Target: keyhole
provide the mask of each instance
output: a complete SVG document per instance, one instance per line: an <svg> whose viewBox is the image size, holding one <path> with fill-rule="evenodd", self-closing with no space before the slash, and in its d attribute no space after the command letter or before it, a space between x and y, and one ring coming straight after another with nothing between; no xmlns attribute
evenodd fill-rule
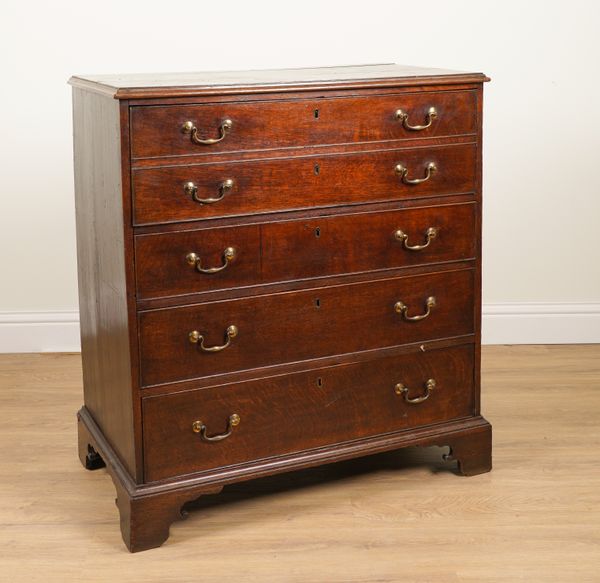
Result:
<svg viewBox="0 0 600 583"><path fill-rule="evenodd" d="M323 385L323 381L321 377L318 377L317 380L317 385L318 387L322 387Z"/></svg>
<svg viewBox="0 0 600 583"><path fill-rule="evenodd" d="M318 119L319 117L319 109L315 109L314 111L314 115L315 119Z"/></svg>
<svg viewBox="0 0 600 583"><path fill-rule="evenodd" d="M315 237L319 238L321 233L319 228L318 226L315 230Z"/></svg>
<svg viewBox="0 0 600 583"><path fill-rule="evenodd" d="M319 175L320 171L320 166L318 163L314 165L314 173L315 175Z"/></svg>
<svg viewBox="0 0 600 583"><path fill-rule="evenodd" d="M315 298L315 306L318 308L322 307L321 306L321 301L318 297L316 300Z"/></svg>

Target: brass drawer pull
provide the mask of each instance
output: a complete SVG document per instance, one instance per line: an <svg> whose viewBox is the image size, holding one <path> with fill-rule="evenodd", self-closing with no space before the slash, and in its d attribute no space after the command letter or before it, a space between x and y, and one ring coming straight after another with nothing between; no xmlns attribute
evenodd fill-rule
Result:
<svg viewBox="0 0 600 583"><path fill-rule="evenodd" d="M400 176L401 180L404 184L413 185L420 184L429 180L433 174L433 173L437 171L437 167L434 162L429 162L426 167L426 172L424 178L418 178L412 179L408 178L408 169L401 164L397 164L395 168L396 174Z"/></svg>
<svg viewBox="0 0 600 583"><path fill-rule="evenodd" d="M415 131L420 131L424 130L428 128L432 125L433 121L437 116L437 111L435 107L430 107L427 113L426 118L426 124L422 125L415 125L413 126L408 123L408 113L404 112L402 109L398 109L395 114L396 119L402 122L403 127L408 130Z"/></svg>
<svg viewBox="0 0 600 583"><path fill-rule="evenodd" d="M202 421L198 420L194 421L192 425L192 429L194 433L199 433L202 440L209 442L215 442L220 441L230 436L233 432L233 428L239 425L241 418L236 412L228 418L228 425L226 433L209 436L206 433L206 426Z"/></svg>
<svg viewBox="0 0 600 583"><path fill-rule="evenodd" d="M201 265L201 257L192 251L186 255L186 261L190 266L194 266L198 272L206 274L212 274L217 273L223 270L235 259L236 253L235 248L231 247L226 247L223 252L223 263L221 266L209 268L203 268Z"/></svg>
<svg viewBox="0 0 600 583"><path fill-rule="evenodd" d="M419 321L424 319L428 317L431 313L431 309L436 306L436 298L433 296L431 296L426 299L426 306L427 310L424 314L413 316L407 316L408 306L401 301L396 302L394 308L397 313L401 314L403 318L407 321Z"/></svg>
<svg viewBox="0 0 600 583"><path fill-rule="evenodd" d="M417 404L422 402L428 399L432 390L436 388L436 381L433 379L428 379L425 384L425 393L418 397L411 398L408 396L409 388L405 386L401 383L395 384L395 393L399 395L403 395L404 399L407 403L413 404Z"/></svg>
<svg viewBox="0 0 600 583"><path fill-rule="evenodd" d="M203 199L198 197L198 186L193 182L188 182L184 184L184 190L187 195L192 197L194 201L204 204L209 204L217 202L223 199L224 196L233 189L234 183L233 179L227 179L220 184L218 189L219 193L219 197L212 197Z"/></svg>
<svg viewBox="0 0 600 583"><path fill-rule="evenodd" d="M419 251L424 249L428 247L433 239L437 236L438 230L434 227L429 227L425 233L426 237L426 243L419 245L408 245L408 235L399 229L395 231L394 236L396 240L401 241L404 248L411 251Z"/></svg>
<svg viewBox="0 0 600 583"><path fill-rule="evenodd" d="M204 346L204 336L197 331L196 330L189 333L189 341L194 344L199 344L201 350L205 352L219 352L223 350L228 347L231 343L231 339L237 336L238 332L238 328L234 325L230 325L227 329L225 335L226 339L226 343L222 345L209 347Z"/></svg>
<svg viewBox="0 0 600 583"><path fill-rule="evenodd" d="M219 129L219 138L210 138L202 139L198 137L198 130L192 121L187 121L183 124L182 129L183 133L191 134L191 141L196 144L203 145L211 145L219 142L223 140L231 129L233 124L231 119L224 119L221 123Z"/></svg>

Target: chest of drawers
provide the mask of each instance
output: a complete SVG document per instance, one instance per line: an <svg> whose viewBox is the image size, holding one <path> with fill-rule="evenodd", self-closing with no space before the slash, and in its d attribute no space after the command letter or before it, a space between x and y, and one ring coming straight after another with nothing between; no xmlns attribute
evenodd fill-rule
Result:
<svg viewBox="0 0 600 583"><path fill-rule="evenodd" d="M388 65L337 68L186 75L73 77L75 176L84 402L78 416L80 459L88 470L105 466L115 482L123 539L132 552L161 545L185 503L235 482L408 446L447 445L462 474L473 475L491 469L491 426L480 416L481 135L483 74Z"/></svg>

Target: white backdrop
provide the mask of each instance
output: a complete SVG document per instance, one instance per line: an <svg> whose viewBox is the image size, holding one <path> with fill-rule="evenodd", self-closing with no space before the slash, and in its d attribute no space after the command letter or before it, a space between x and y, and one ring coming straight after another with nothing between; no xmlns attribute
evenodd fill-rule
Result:
<svg viewBox="0 0 600 583"><path fill-rule="evenodd" d="M70 74L208 70L316 66L386 62L482 71L493 78L486 86L484 186L484 338L485 342L600 342L600 257L597 226L600 219L600 102L599 57L600 4L596 0L487 2L480 0L410 2L286 1L175 1L32 2L4 0L0 14L0 53L2 60L0 171L0 351L68 350L77 348L77 296L71 136L71 96L66 82Z"/></svg>

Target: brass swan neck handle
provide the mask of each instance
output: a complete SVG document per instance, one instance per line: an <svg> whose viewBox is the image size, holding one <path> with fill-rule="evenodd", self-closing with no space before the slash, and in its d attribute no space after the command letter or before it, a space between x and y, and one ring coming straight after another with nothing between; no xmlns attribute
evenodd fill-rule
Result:
<svg viewBox="0 0 600 583"><path fill-rule="evenodd" d="M223 345L211 346L204 346L204 336L196 330L189 333L188 338L190 343L197 344L203 352L219 352L230 346L231 340L238 335L238 328L234 325L230 325L226 330L225 335L226 341Z"/></svg>
<svg viewBox="0 0 600 583"><path fill-rule="evenodd" d="M228 247L224 249L222 256L223 260L222 265L216 267L206 268L202 267L201 262L201 258L198 254L191 252L186 255L186 261L189 265L194 267L199 272L205 274L214 274L224 270L236 257L236 251L234 247Z"/></svg>
<svg viewBox="0 0 600 583"><path fill-rule="evenodd" d="M429 227L425 233L426 241L424 244L410 245L408 243L408 235L400 229L396 230L394 234L395 239L401 242L403 247L407 250L412 251L420 251L427 248L436 237L438 233L438 229L435 227Z"/></svg>
<svg viewBox="0 0 600 583"><path fill-rule="evenodd" d="M432 308L436 307L436 298L433 296L431 296L426 299L426 312L422 314L413 316L408 316L408 306L401 301L396 302L394 306L395 311L402 316L404 320L413 322L422 320L428 317L431 313Z"/></svg>
<svg viewBox="0 0 600 583"><path fill-rule="evenodd" d="M437 170L437 165L433 162L429 162L426 167L425 172L425 176L422 178L408 178L408 168L401 164L397 164L395 168L395 172L400 178L403 183L409 185L417 185L428 181Z"/></svg>
<svg viewBox="0 0 600 583"><path fill-rule="evenodd" d="M199 434L202 440L209 442L217 442L227 438L232 434L233 428L239 425L241 420L239 415L237 413L233 413L228 419L228 425L225 433L212 435L211 436L207 435L207 429L205 424L200 420L194 421L192 425L192 431Z"/></svg>
<svg viewBox="0 0 600 583"><path fill-rule="evenodd" d="M409 388L402 383L395 384L395 393L398 395L402 395L405 401L410 404L418 404L428 399L430 395L432 390L436 388L437 382L433 378L426 380L425 387L425 393L420 396L412 398L409 397Z"/></svg>
<svg viewBox="0 0 600 583"><path fill-rule="evenodd" d="M205 138L203 139L198 136L198 130L192 121L186 121L182 127L182 132L186 134L190 134L191 140L194 143L200 145L213 145L223 140L232 128L233 124L232 120L227 118L220 123L219 130L219 138Z"/></svg>
<svg viewBox="0 0 600 583"><path fill-rule="evenodd" d="M395 116L397 120L401 122L404 128L411 131L421 131L426 129L430 127L435 119L436 119L438 114L436 108L432 106L428 109L424 125L409 125L408 120L409 114L403 110L399 109L395 112Z"/></svg>

